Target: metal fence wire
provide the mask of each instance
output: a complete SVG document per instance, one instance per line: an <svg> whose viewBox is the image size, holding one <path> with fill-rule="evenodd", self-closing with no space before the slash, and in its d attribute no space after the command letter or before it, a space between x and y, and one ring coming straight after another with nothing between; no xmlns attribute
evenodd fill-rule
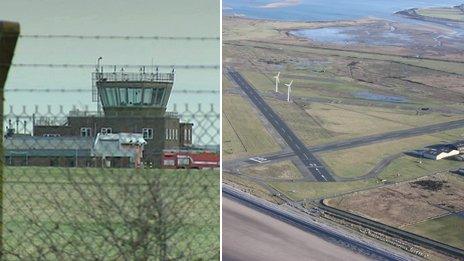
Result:
<svg viewBox="0 0 464 261"><path fill-rule="evenodd" d="M91 112L74 108L67 112L61 106L55 110L48 106L44 111L37 107L31 109L11 107L4 112L3 153L3 231L2 260L204 260L219 259L220 211L219 174L219 114L212 106L184 107L175 106L175 112L165 113L157 117L132 115L106 116L100 112Z"/></svg>

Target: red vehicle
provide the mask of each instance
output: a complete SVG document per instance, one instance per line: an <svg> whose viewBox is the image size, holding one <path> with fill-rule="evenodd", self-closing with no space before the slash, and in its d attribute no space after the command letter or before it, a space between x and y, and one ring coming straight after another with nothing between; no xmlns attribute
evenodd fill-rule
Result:
<svg viewBox="0 0 464 261"><path fill-rule="evenodd" d="M214 168L219 167L220 161L220 157L218 153L207 151L193 151L182 150L178 151L174 150L164 150L162 157L162 162L161 164L163 168L194 168L198 169L209 168Z"/></svg>

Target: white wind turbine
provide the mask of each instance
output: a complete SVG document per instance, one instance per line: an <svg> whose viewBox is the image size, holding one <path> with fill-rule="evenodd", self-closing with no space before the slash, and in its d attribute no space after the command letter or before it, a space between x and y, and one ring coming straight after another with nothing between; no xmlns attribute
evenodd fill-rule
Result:
<svg viewBox="0 0 464 261"><path fill-rule="evenodd" d="M293 79L290 83L286 84L284 84L288 87L287 92L287 102L290 102L290 98L291 86L293 82Z"/></svg>
<svg viewBox="0 0 464 261"><path fill-rule="evenodd" d="M275 92L278 92L278 85L280 82L279 78L280 74L280 72L278 72L278 73L275 77L274 75L275 81Z"/></svg>

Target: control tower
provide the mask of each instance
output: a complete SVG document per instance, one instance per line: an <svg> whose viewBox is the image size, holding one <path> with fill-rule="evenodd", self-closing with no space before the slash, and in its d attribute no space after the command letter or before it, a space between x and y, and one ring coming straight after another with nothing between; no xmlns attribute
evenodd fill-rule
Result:
<svg viewBox="0 0 464 261"><path fill-rule="evenodd" d="M141 68L138 73L119 71L121 72L104 73L99 69L92 75L93 83L93 101L101 103L105 116L130 116L153 117L164 117L174 81L174 69L169 73L158 73L158 70L151 73L145 73L145 68Z"/></svg>

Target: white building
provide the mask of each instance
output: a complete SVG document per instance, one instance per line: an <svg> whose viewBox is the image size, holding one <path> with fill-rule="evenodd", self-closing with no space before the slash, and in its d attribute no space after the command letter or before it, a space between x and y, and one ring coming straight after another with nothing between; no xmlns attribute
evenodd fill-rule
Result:
<svg viewBox="0 0 464 261"><path fill-rule="evenodd" d="M142 155L144 146L147 142L143 139L143 135L138 133L131 133L103 134L99 133L95 139L94 144L92 150L92 156L98 158L102 160L102 166L111 167L111 162L115 162L114 159L118 159L122 163L124 159L128 159L131 166L140 167L141 163ZM121 163L123 165L127 164Z"/></svg>

